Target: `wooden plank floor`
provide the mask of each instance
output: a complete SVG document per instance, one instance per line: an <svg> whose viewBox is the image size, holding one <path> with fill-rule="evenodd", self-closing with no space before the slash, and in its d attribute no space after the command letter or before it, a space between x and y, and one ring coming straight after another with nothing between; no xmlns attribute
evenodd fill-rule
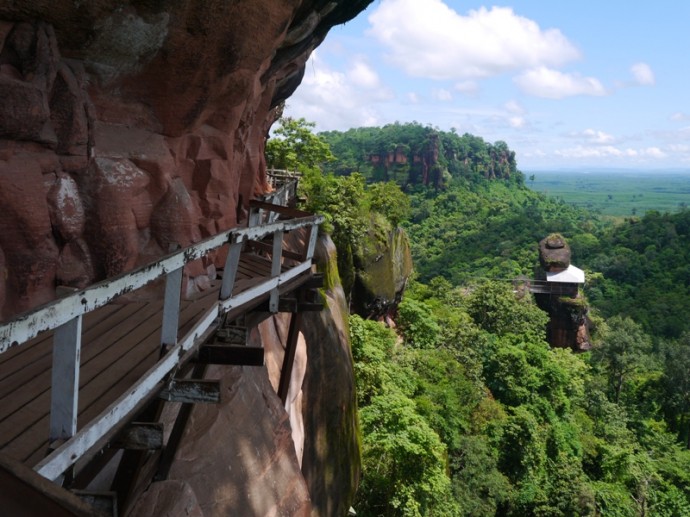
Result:
<svg viewBox="0 0 690 517"><path fill-rule="evenodd" d="M163 301L161 284L161 294L150 301L116 301L86 315L83 320L78 429L95 417L145 373L158 360ZM27 343L0 355L0 451L32 467L45 456L48 444L51 372L52 360L52 332L47 332ZM243 253L236 277L234 295L270 277L271 260ZM178 335L183 336L197 320L218 298L220 281L214 281L211 289L200 293L193 300L182 300Z"/></svg>

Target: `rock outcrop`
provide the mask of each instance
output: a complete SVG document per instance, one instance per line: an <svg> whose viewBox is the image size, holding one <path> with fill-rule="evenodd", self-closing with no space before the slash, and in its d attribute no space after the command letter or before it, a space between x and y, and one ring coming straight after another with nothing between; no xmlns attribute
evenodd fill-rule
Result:
<svg viewBox="0 0 690 517"><path fill-rule="evenodd" d="M267 132L275 117L274 109L293 92L301 80L306 59L332 26L350 20L372 0L258 0L247 3L221 0L185 0L178 2L115 1L75 2L65 0L22 2L0 0L0 173L0 247L1 253L0 318L5 318L53 298L57 286L82 287L94 281L135 267L165 253L235 225L244 212L243 205L254 195L267 190L263 152ZM204 275L209 263L191 265L189 276Z"/></svg>
<svg viewBox="0 0 690 517"><path fill-rule="evenodd" d="M551 234L539 242L539 258L542 269L550 272L566 270L570 264L571 253L569 246L563 237L559 234Z"/></svg>
<svg viewBox="0 0 690 517"><path fill-rule="evenodd" d="M77 2L61 0L22 2L0 0L0 253L0 321L55 297L59 286L81 287L146 263L179 246L184 246L236 225L245 215L248 200L270 189L265 178L264 148L266 136L283 102L300 83L307 58L332 26L350 20L373 0L183 0L168 3L140 0ZM267 349L267 369L240 368L214 372L223 377L226 397L222 406L196 408L167 482L154 483L132 509L132 515L345 515L359 478L359 455L352 368L342 289L332 282L325 296L330 310L304 318L301 343L286 411L274 391L286 319L269 318L252 337ZM192 292L214 273L215 257L190 264L186 270L186 291ZM332 267L332 249L324 244L325 267Z"/></svg>
<svg viewBox="0 0 690 517"><path fill-rule="evenodd" d="M540 308L548 313L550 318L547 328L547 338L552 346L562 348L570 348L577 352L590 349L588 307L583 295L577 284L544 283L544 287L552 288L552 293L542 292L535 293L535 299ZM537 279L547 279L547 273L555 273L565 271L570 265L571 252L566 240L559 234L551 234L539 242L539 253L540 267L537 271Z"/></svg>
<svg viewBox="0 0 690 517"><path fill-rule="evenodd" d="M351 299L351 307L354 312L366 318L384 318L394 312L401 298L408 279L412 275L413 267L409 243L405 231L400 228L394 228L383 217L373 213L369 227L359 247L353 254L354 278Z"/></svg>
<svg viewBox="0 0 690 517"><path fill-rule="evenodd" d="M153 483L136 503L129 516L176 515L184 509L191 515L215 516L228 515L269 516L331 516L346 515L357 487L360 472L358 427L356 413L354 380L347 322L347 302L338 278L334 244L326 237L321 237L316 248L315 261L319 270L325 273L324 311L303 314L295 362L285 408L276 395L289 325L289 315L278 315L264 319L250 336L250 344L265 347L267 368L247 367L210 367L206 377L220 379L223 387L222 403L216 405L196 404L171 469L169 480Z"/></svg>

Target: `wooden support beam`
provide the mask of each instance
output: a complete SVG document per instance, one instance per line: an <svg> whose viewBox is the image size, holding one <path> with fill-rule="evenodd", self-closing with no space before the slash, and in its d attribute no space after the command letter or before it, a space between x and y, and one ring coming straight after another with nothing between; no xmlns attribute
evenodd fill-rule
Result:
<svg viewBox="0 0 690 517"><path fill-rule="evenodd" d="M215 334L215 339L218 341L229 344L237 344L246 345L248 332L246 327L240 326L232 326L228 325L217 330Z"/></svg>
<svg viewBox="0 0 690 517"><path fill-rule="evenodd" d="M197 360L199 363L225 365L264 366L264 349L260 347L225 345L205 345L200 347Z"/></svg>
<svg viewBox="0 0 690 517"><path fill-rule="evenodd" d="M278 312L283 313L312 312L319 312L324 309L324 304L319 302L297 302L293 299L287 299L281 298L279 301ZM270 313L270 310L268 302L261 303L255 309L256 312Z"/></svg>
<svg viewBox="0 0 690 517"><path fill-rule="evenodd" d="M18 516L81 517L94 517L93 509L70 492L41 476L19 461L0 452L0 515L12 517Z"/></svg>
<svg viewBox="0 0 690 517"><path fill-rule="evenodd" d="M165 389L161 391L160 398L170 402L193 403L220 403L220 398L221 386L219 380L180 379L172 379Z"/></svg>
<svg viewBox="0 0 690 517"><path fill-rule="evenodd" d="M291 317L287 340L285 353L281 370L278 392L278 394L284 406L286 405L292 371L293 367L301 321L301 317L300 313L293 313Z"/></svg>
<svg viewBox="0 0 690 517"><path fill-rule="evenodd" d="M118 513L117 496L115 492L99 492L83 490L72 490L72 493L78 497L81 500L89 505L95 510L95 514L98 515L118 517Z"/></svg>
<svg viewBox="0 0 690 517"><path fill-rule="evenodd" d="M49 436L49 442L70 438L76 433L77 427L78 399L82 325L82 315L78 316L57 328L54 333L52 377L51 382L51 406Z"/></svg>
<svg viewBox="0 0 690 517"><path fill-rule="evenodd" d="M182 439L186 425L191 415L194 405L190 403L183 403L178 413L166 445L161 454L157 470L154 477L154 481L161 481L167 479L172 464L177 450ZM207 368L207 364L196 364L193 369L192 376L196 378L203 378Z"/></svg>
<svg viewBox="0 0 690 517"><path fill-rule="evenodd" d="M303 312L318 312L323 310L324 305L320 302L313 302L299 301L295 298L289 298L281 297L279 300L279 305L278 312L288 312L292 313Z"/></svg>
<svg viewBox="0 0 690 517"><path fill-rule="evenodd" d="M313 273L309 279L301 287L308 289L313 289L322 288L324 285L324 277L323 273Z"/></svg>
<svg viewBox="0 0 690 517"><path fill-rule="evenodd" d="M133 422L123 430L111 444L113 448L144 451L149 450L160 450L163 446L163 438L164 428L163 423L159 422L147 423L149 422Z"/></svg>

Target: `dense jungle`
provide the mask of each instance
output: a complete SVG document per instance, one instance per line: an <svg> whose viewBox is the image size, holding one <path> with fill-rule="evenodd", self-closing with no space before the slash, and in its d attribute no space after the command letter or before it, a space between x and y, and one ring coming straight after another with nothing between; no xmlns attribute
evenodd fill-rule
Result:
<svg viewBox="0 0 690 517"><path fill-rule="evenodd" d="M349 321L355 367L363 465L355 509L360 516L528 515L690 516L690 320L685 315L690 297L690 210L662 213L655 211L614 221L529 189L506 142L488 143L478 136L444 131L414 122L315 134L309 121L284 118L267 145L268 166L299 170L304 208L323 213L337 249L340 277L353 305L354 267L371 234L402 227L409 238L415 271L390 319L353 310ZM587 272L582 295L588 305L592 350L581 353L548 345L545 332L548 316L536 305L531 294L515 288L515 278L531 278L538 263L537 242L556 231L571 245L573 263Z"/></svg>

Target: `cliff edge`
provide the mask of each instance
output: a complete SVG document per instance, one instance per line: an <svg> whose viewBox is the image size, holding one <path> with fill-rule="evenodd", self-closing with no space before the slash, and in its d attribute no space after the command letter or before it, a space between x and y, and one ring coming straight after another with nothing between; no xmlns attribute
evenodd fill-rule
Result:
<svg viewBox="0 0 690 517"><path fill-rule="evenodd" d="M0 0L0 202L0 318L5 318L54 298L57 286L80 287L138 266L171 250L237 225L250 198L269 189L265 179L264 149L266 134L275 117L273 110L300 84L307 58L332 26L347 21L366 7L372 0L257 0L247 3L221 0L162 2L140 0L80 2L43 0L22 2ZM206 275L211 264L198 262L186 270L188 280Z"/></svg>
<svg viewBox="0 0 690 517"><path fill-rule="evenodd" d="M270 190L265 177L264 148L269 128L278 115L276 110L301 82L306 60L332 26L348 21L365 8L372 0L254 0L250 2L219 0L183 0L175 2L140 0L77 2L61 0L0 1L0 204L0 321L55 298L61 287L80 288L144 264L166 253L237 225L245 218L248 200ZM130 510L132 515L341 515L347 512L359 478L359 451L352 367L342 290L334 281L324 293L328 309L303 318L302 335L286 408L275 393L277 364L281 364L288 319L277 315L266 320L253 331L251 339L265 347L267 368L236 367L208 373L222 378L227 394L221 406L196 408L167 480L152 484ZM184 289L190 294L203 285L224 257L212 257L187 265ZM332 261L332 245L323 240L319 247L325 270Z"/></svg>

